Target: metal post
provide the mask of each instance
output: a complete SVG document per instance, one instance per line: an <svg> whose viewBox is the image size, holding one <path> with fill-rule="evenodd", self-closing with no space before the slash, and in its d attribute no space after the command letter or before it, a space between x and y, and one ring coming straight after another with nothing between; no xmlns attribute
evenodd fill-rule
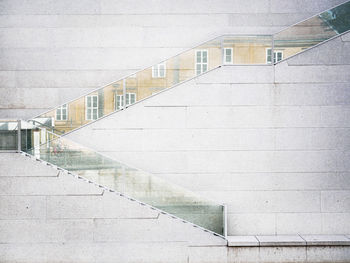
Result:
<svg viewBox="0 0 350 263"><path fill-rule="evenodd" d="M17 136L18 136L17 140L18 144L17 147L17 151L20 152L21 150L21 120L17 120L18 125L17 126L18 132Z"/></svg>
<svg viewBox="0 0 350 263"><path fill-rule="evenodd" d="M221 65L225 64L225 57L223 56L225 56L224 52L223 41L224 36L221 36L220 40L221 52L222 57L222 61Z"/></svg>
<svg viewBox="0 0 350 263"><path fill-rule="evenodd" d="M123 109L127 108L126 107L126 79L123 79Z"/></svg>
<svg viewBox="0 0 350 263"><path fill-rule="evenodd" d="M226 239L227 236L227 205L225 204L223 204L223 234Z"/></svg>
<svg viewBox="0 0 350 263"><path fill-rule="evenodd" d="M271 52L271 65L274 65L275 63L274 48L274 35L272 35L272 39Z"/></svg>

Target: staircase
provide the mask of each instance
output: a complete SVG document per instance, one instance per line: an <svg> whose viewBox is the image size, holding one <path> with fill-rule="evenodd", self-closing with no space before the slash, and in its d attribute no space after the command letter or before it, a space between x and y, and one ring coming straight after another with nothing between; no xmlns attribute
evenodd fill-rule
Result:
<svg viewBox="0 0 350 263"><path fill-rule="evenodd" d="M224 206L205 199L190 192L183 188L173 185L150 174L127 166L71 141L61 136L116 112L121 111L138 102L146 99L169 88L176 86L222 66L231 65L274 65L286 59L346 32L350 29L349 15L350 11L350 1L323 12L273 35L237 36L226 35L210 40L180 54L114 82L40 115L27 122L17 122L4 121L1 129L8 138L12 137L12 143L3 143L2 149L10 150L17 149L18 145L29 154L76 175L95 182L132 200L136 200L177 217L193 223L218 235L225 236L226 229L225 212Z"/></svg>

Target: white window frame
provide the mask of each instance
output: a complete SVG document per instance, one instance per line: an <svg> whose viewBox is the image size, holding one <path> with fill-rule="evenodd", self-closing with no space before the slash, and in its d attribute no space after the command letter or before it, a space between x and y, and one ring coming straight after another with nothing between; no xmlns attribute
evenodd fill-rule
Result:
<svg viewBox="0 0 350 263"><path fill-rule="evenodd" d="M136 93L126 93L126 106L128 106L135 103L136 101ZM131 103L131 98L133 95L134 99Z"/></svg>
<svg viewBox="0 0 350 263"><path fill-rule="evenodd" d="M152 78L165 78L166 76L166 63L164 62L162 63L160 63L154 66L152 66ZM161 70L162 66L163 68L163 73ZM161 74L162 73L164 74Z"/></svg>
<svg viewBox="0 0 350 263"><path fill-rule="evenodd" d="M276 63L282 60L283 60L283 51L281 50L274 50L274 54L272 54L272 49L270 48L266 48L266 62L267 64L271 64L273 59L273 63ZM271 50L271 61L268 61L268 51ZM281 55L281 60L276 61L278 56L277 55L279 52Z"/></svg>
<svg viewBox="0 0 350 263"><path fill-rule="evenodd" d="M223 56L224 56L223 58L224 64L233 64L233 48L224 48L224 52ZM226 57L227 59L226 50L231 50L231 55L230 57L231 61L227 61L226 59Z"/></svg>
<svg viewBox="0 0 350 263"><path fill-rule="evenodd" d="M115 97L116 101L115 106L116 110L118 110L123 109L124 105L124 99L122 94L116 94Z"/></svg>
<svg viewBox="0 0 350 263"><path fill-rule="evenodd" d="M65 104L61 106L56 109L56 120L59 121L67 121L68 117L68 108L67 104ZM62 117L64 116L63 113L64 109L66 111L65 118ZM57 116L59 116L58 113L60 113L60 117Z"/></svg>
<svg viewBox="0 0 350 263"><path fill-rule="evenodd" d="M94 120L98 119L98 113L99 109L98 104L98 95L89 95L85 97L85 119L88 120ZM88 105L88 98L91 98L91 105L89 108ZM96 106L93 106L93 101L95 97L96 99ZM93 113L95 109L96 111L96 119L94 119L94 115ZM90 117L88 114L88 109L90 109Z"/></svg>
<svg viewBox="0 0 350 263"><path fill-rule="evenodd" d="M196 49L195 52L195 71L196 75L199 75L203 73L208 71L209 65L209 53L207 49ZM199 51L201 54L201 62L197 62L197 55ZM207 56L207 61L205 62L203 62L203 52L206 52ZM198 74L197 69L197 65L200 65L200 71ZM203 67L205 65L206 65L206 69L204 72Z"/></svg>
<svg viewBox="0 0 350 263"><path fill-rule="evenodd" d="M124 95L122 94L116 94L115 99L116 97L116 105L115 103L116 110L119 110L124 108ZM137 98L136 93L126 93L126 106L128 106L135 103L137 100ZM131 102L132 95L134 98L135 99ZM118 104L118 100L119 102L119 107Z"/></svg>

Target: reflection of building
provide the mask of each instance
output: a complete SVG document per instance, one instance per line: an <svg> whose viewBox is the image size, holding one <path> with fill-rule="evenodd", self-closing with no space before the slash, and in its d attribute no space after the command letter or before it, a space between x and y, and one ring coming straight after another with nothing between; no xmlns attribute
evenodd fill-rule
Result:
<svg viewBox="0 0 350 263"><path fill-rule="evenodd" d="M215 39L151 67L145 69L125 78L62 106L41 116L55 118L54 127L63 132L69 131L112 112L122 109L136 102L174 85L204 73L221 65L260 64L269 64L276 63L326 39L336 34L335 30L329 27L322 17L316 16L295 26L276 34L272 40L272 36L225 36Z"/></svg>

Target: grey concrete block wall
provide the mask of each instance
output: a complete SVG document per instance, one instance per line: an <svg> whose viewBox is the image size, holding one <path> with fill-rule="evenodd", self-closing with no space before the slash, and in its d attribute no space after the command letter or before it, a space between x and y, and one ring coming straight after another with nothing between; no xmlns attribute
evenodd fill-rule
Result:
<svg viewBox="0 0 350 263"><path fill-rule="evenodd" d="M0 187L0 262L34 262L38 263L55 262L163 262L189 262L189 257L194 257L190 252L193 246L197 248L208 249L213 246L217 248L227 249L225 240L179 220L142 205L110 192L105 191L97 186L67 174L58 171L51 167L17 153L0 153L1 166Z"/></svg>
<svg viewBox="0 0 350 263"><path fill-rule="evenodd" d="M98 0L70 1L49 1L1 0L0 8L0 118L30 118L47 110L144 67L149 66L177 53L209 39L225 33L242 34L270 34L328 8L345 1L343 0L325 0L309 1L289 0L277 1L273 0L225 1L198 0L192 1L156 1L146 2L141 0L131 1Z"/></svg>
<svg viewBox="0 0 350 263"><path fill-rule="evenodd" d="M226 66L148 99L125 110L109 116L68 135L73 140L93 148L127 164L143 169L221 203L227 203L229 215L228 227L230 235L313 234L347 234L350 228L350 168L349 164L350 150L350 103L349 99L350 84L348 62L342 55L350 52L348 33L344 35L274 66ZM338 54L327 49L338 50ZM340 57L327 59L331 55Z"/></svg>

